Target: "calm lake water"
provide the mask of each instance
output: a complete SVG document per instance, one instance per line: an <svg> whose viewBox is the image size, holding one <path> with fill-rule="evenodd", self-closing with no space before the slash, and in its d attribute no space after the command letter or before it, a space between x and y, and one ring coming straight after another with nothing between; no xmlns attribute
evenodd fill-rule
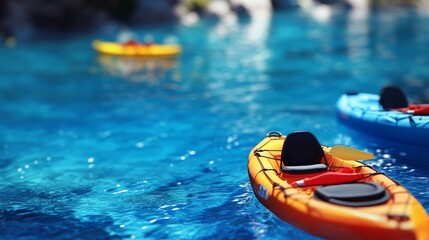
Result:
<svg viewBox="0 0 429 240"><path fill-rule="evenodd" d="M429 212L429 150L388 142L359 133L340 125L335 117L335 103L343 92L350 91L377 93L386 84L400 85L412 101L429 101L429 17L413 10L390 9L365 15L361 12L291 11L241 19L236 24L210 19L187 27L179 25L160 25L136 29L139 35L151 34L157 41L174 38L183 46L183 54L176 59L152 60L99 56L90 46L94 38L113 40L116 33L105 31L86 36L19 44L13 48L0 47L0 236L5 239L282 239L318 239L280 220L260 204L254 196L247 176L247 157L250 150L271 130L287 133L298 130L312 131L324 145L341 144L374 152L377 159L368 162L408 188Z"/></svg>

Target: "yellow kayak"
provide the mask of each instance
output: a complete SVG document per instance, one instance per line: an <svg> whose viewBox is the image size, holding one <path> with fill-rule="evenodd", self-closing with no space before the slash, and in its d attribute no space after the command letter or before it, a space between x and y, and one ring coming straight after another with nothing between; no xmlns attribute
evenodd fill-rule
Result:
<svg viewBox="0 0 429 240"><path fill-rule="evenodd" d="M176 44L167 45L155 44L124 44L120 43L103 41L95 40L92 45L94 49L100 53L105 54L121 56L128 56L151 57L171 57L180 54L181 50L181 46Z"/></svg>
<svg viewBox="0 0 429 240"><path fill-rule="evenodd" d="M326 147L321 145L315 137L309 132L296 132L285 136L276 132L272 132L250 151L248 162L248 171L251 184L256 197L262 204L281 219L313 235L328 239L363 239L368 240L391 239L429 240L429 218L423 207L409 191L386 175L365 164L355 160L373 159L372 154L343 146Z"/></svg>

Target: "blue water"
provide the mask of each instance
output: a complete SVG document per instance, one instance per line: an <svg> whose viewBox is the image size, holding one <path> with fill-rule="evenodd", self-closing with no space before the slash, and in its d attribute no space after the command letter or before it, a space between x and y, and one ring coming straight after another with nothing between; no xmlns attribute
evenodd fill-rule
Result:
<svg viewBox="0 0 429 240"><path fill-rule="evenodd" d="M93 38L114 39L114 32L100 31L87 36L22 43L13 48L0 46L0 235L4 239L281 239L318 239L281 221L261 205L253 195L247 175L247 154L270 130L277 130L285 134L297 130L311 130L324 145L341 144L376 152L376 159L369 162L408 188L429 212L429 150L383 141L347 128L336 122L335 103L342 93L349 90L376 93L386 84L399 84L413 101L428 101L429 70L429 17L412 10L391 10L364 15L354 12L334 12L329 16L312 11L290 11L256 19L244 18L234 25L211 19L186 27L178 24L155 26L136 29L140 36L150 32L158 42L173 35L182 45L185 52L177 59L160 61L98 56L90 47Z"/></svg>

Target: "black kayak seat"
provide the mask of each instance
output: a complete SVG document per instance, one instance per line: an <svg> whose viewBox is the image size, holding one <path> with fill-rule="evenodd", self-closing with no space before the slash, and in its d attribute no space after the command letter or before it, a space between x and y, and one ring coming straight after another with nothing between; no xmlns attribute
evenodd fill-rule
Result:
<svg viewBox="0 0 429 240"><path fill-rule="evenodd" d="M353 183L350 183L316 187L314 194L314 198L334 204L353 207L360 207L373 206L381 204L387 202L390 198L390 194L386 191L384 187L377 183L373 182L357 182Z"/></svg>
<svg viewBox="0 0 429 240"><path fill-rule="evenodd" d="M325 171L327 170L327 165L322 163L322 159L326 159L325 158L324 152L319 142L315 136L309 132L302 131L298 132L295 132L288 134L283 144L281 156L281 160L283 164L282 171L286 173L311 173Z"/></svg>
<svg viewBox="0 0 429 240"><path fill-rule="evenodd" d="M387 110L391 109L408 107L408 102L405 95L402 90L398 87L394 86L386 86L381 90L379 102L383 109Z"/></svg>

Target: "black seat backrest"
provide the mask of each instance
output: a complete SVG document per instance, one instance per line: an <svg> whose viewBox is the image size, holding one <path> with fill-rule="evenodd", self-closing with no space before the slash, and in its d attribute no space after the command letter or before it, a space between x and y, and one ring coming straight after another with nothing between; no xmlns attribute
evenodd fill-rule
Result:
<svg viewBox="0 0 429 240"><path fill-rule="evenodd" d="M387 86L382 89L380 96L379 102L380 104L385 110L399 108L408 107L408 102L405 95L401 89L395 86Z"/></svg>
<svg viewBox="0 0 429 240"><path fill-rule="evenodd" d="M318 140L312 133L308 132L294 132L287 135L287 136L284 142L282 150L281 159L285 166L296 166L317 164L321 163L323 157L325 158L324 152Z"/></svg>

